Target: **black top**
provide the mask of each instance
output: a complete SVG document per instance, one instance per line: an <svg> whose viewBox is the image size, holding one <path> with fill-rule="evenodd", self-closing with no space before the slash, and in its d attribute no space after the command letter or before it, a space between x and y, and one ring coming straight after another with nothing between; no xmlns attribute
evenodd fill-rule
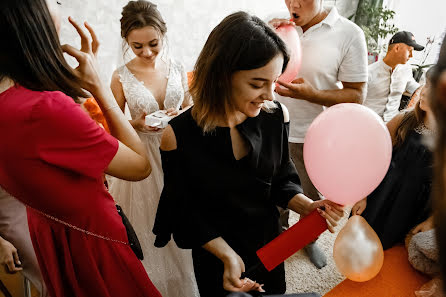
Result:
<svg viewBox="0 0 446 297"><path fill-rule="evenodd" d="M401 145L393 150L392 160L388 171L380 185L368 196L366 208L362 215L368 222L380 238L384 249L389 248L398 243L402 242L409 231L418 224L427 219L431 212L431 206L430 201L432 178L433 174L432 167L433 163L431 151L423 144L423 136L414 131L410 131Z"/></svg>
<svg viewBox="0 0 446 297"><path fill-rule="evenodd" d="M161 151L165 183L159 204L153 232L157 235L155 245L159 247L165 246L171 238L171 233L180 248L196 248L220 236L224 238L232 248L242 256L247 253L251 254L277 236L279 231L277 205L285 208L292 197L302 192L298 175L289 157L288 146L289 123L284 123L283 112L277 101L278 108L269 113L262 110L257 117L248 118L236 127L250 146L250 152L240 160L236 160L233 153L230 131L228 127L217 127L213 132L204 134L202 129L198 127L189 110L178 116L170 122L177 140L177 149L172 151Z"/></svg>

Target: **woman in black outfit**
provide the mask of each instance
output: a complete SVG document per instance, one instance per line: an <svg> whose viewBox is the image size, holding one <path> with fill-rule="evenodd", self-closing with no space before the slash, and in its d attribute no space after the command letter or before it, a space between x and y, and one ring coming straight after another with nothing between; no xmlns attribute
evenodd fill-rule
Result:
<svg viewBox="0 0 446 297"><path fill-rule="evenodd" d="M243 12L239 12L226 17L211 33L196 63L191 91L195 106L171 121L163 134L161 146L165 183L158 209L154 230L157 236L155 246L164 247L172 236L180 248L192 248L195 273L201 297L227 296L228 291L244 291L264 289L268 294L282 294L286 290L284 264L269 272L261 265L244 279L240 279L242 272L260 263L255 251L279 235L278 211L276 206L287 207L305 216L316 208L327 221L331 232L343 213L342 208L334 203L323 201L313 201L302 194L298 175L289 157L288 142L289 116L286 107L274 101L273 91L276 81L287 65L289 58L285 44L262 20Z"/></svg>
<svg viewBox="0 0 446 297"><path fill-rule="evenodd" d="M434 134L436 127L434 115L428 103L428 95L431 83L431 69L426 73L427 83L423 88L420 98L412 109L406 110L396 116L386 124L392 138L393 147L392 158L387 174L377 188L367 197L357 202L352 208L352 214L362 215L378 235L385 250L390 248L399 243L403 243L407 234L412 230L412 234L433 229L433 221L431 203L431 193L433 174L433 160L431 150L427 147L425 139L430 135Z"/></svg>

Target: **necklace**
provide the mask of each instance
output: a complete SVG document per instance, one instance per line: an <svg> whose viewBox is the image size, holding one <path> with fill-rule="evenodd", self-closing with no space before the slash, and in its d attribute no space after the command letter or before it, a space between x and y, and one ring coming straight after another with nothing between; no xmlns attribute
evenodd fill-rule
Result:
<svg viewBox="0 0 446 297"><path fill-rule="evenodd" d="M420 123L414 130L419 134L424 135L433 135L434 133L434 131L433 130L426 127L424 123Z"/></svg>

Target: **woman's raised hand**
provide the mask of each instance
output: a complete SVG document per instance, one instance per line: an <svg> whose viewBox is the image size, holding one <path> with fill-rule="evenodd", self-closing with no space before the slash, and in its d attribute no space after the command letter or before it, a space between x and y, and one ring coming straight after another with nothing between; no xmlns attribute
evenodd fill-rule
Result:
<svg viewBox="0 0 446 297"><path fill-rule="evenodd" d="M102 87L102 83L99 75L96 57L100 43L94 31L90 25L86 21L84 25L89 32L90 38L84 30L69 16L68 20L77 31L81 39L81 46L80 50L70 45L66 44L62 45L63 51L77 60L79 64L77 68L74 71L75 75L80 79L82 87L92 93L93 97Z"/></svg>

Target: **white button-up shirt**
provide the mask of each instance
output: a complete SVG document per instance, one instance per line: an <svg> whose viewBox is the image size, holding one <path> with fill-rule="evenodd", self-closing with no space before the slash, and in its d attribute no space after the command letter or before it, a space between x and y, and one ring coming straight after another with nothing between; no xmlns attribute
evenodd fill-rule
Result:
<svg viewBox="0 0 446 297"><path fill-rule="evenodd" d="M300 37L302 49L302 62L300 70L297 77L302 77L318 90L335 90L343 88L341 82L367 82L367 54L365 38L362 30L354 23L339 15L337 10L334 6L325 19L304 32L301 27L295 27ZM289 141L295 143L303 143L307 130L314 119L324 110L324 106L317 104L311 103L305 100L283 97L276 94L277 99L288 108L290 116L290 134Z"/></svg>
<svg viewBox="0 0 446 297"><path fill-rule="evenodd" d="M407 91L411 96L420 85L414 80L410 66L403 64L397 65L393 71L391 67L381 60L369 65L368 90L366 101L364 101L364 105L372 109L387 122L391 120L394 116L398 114L402 94Z"/></svg>

